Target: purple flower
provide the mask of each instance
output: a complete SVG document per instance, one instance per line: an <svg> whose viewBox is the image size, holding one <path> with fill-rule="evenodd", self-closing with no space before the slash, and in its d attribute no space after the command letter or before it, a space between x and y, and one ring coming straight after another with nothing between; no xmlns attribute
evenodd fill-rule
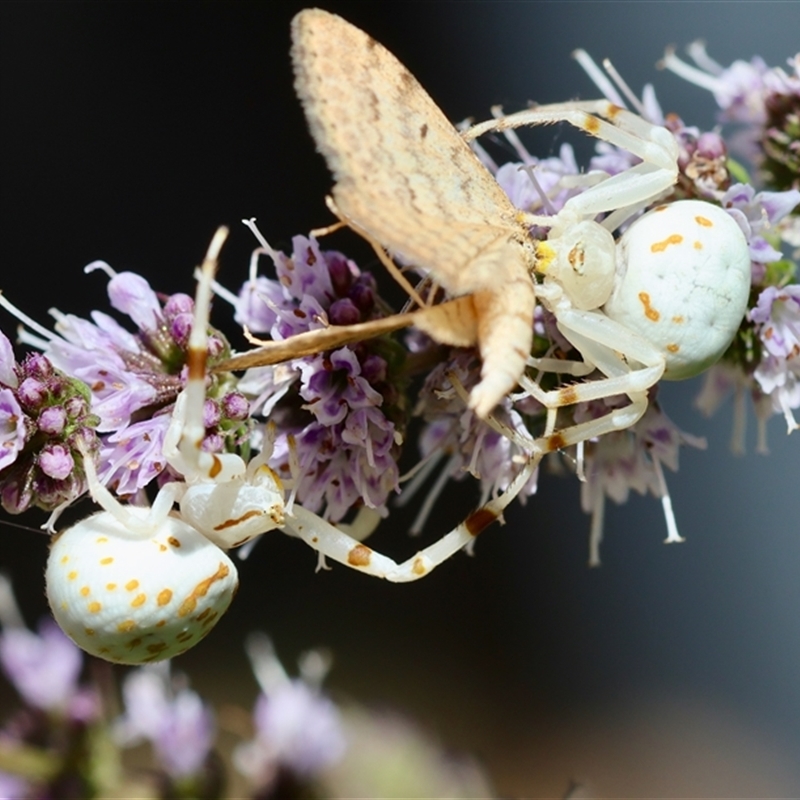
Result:
<svg viewBox="0 0 800 800"><path fill-rule="evenodd" d="M289 679L278 660L267 637L253 634L249 639L247 650L262 691L257 699L253 715L256 738L237 747L234 753L234 763L257 787L268 788L281 770L288 770L300 779L312 779L323 770L339 761L345 753L346 744L340 711L318 688L327 668L327 662L315 653L306 654L300 669L306 673L301 679Z"/></svg>
<svg viewBox="0 0 800 800"><path fill-rule="evenodd" d="M145 352L138 340L110 317L100 312L92 312L92 322L70 315L59 315L56 329L62 336L50 339L46 353L54 365L65 373L79 378L90 387L92 394L92 411L100 417L99 431L114 431L124 425L134 413L155 402L159 388L154 380L147 380L147 367L155 372L156 366L154 359ZM135 364L141 368L131 368Z"/></svg>
<svg viewBox="0 0 800 800"><path fill-rule="evenodd" d="M345 748L339 712L334 704L312 687L299 680L292 680L269 695L259 694L253 714L257 737L276 761L299 776L312 775L340 758Z"/></svg>
<svg viewBox="0 0 800 800"><path fill-rule="evenodd" d="M25 422L26 418L11 389L0 388L0 471L13 463L24 446L27 436L26 426Z"/></svg>
<svg viewBox="0 0 800 800"><path fill-rule="evenodd" d="M754 57L749 63L738 59L725 69L706 54L703 43L698 41L690 46L689 53L699 67L693 67L680 60L671 49L666 52L663 61L665 67L687 80L712 92L718 105L723 111L723 119L761 125L765 118L764 99L765 77L769 69L761 57Z"/></svg>
<svg viewBox="0 0 800 800"><path fill-rule="evenodd" d="M473 353L461 350L448 363L439 365L432 370L420 393L415 413L427 421L418 441L423 466L417 478L406 486L401 499L404 504L412 499L419 486L435 468L439 467L439 477L430 490L410 530L412 534L420 533L447 479L461 480L469 473L480 481L481 491L480 504L485 503L489 498L506 489L518 472L528 453L521 443L530 442L531 438L520 413L507 397L493 412L493 416L518 435L517 442L500 434L464 406L463 399L453 390L449 374L453 373L467 391L478 378L477 363ZM537 490L537 472L519 494L522 503Z"/></svg>
<svg viewBox="0 0 800 800"><path fill-rule="evenodd" d="M0 800L25 800L29 797L33 797L33 787L29 782L18 776L0 771Z"/></svg>
<svg viewBox="0 0 800 800"><path fill-rule="evenodd" d="M18 385L18 379L16 373L16 364L12 344L2 331L0 331L0 385L11 388L16 388Z"/></svg>
<svg viewBox="0 0 800 800"><path fill-rule="evenodd" d="M380 406L384 399L361 375L361 366L356 354L349 348L342 348L331 353L328 358L319 358L301 365L301 385L299 393L306 401L306 408L311 411L320 423L328 427L343 421L351 410L357 410L369 406Z"/></svg>
<svg viewBox="0 0 800 800"><path fill-rule="evenodd" d="M39 416L37 422L39 430L50 435L59 435L64 429L68 421L67 413L64 407L58 406L54 406L43 409Z"/></svg>
<svg viewBox="0 0 800 800"><path fill-rule="evenodd" d="M98 472L102 482L116 487L118 494L131 495L148 485L167 466L161 450L173 403L186 381L185 361L193 309L192 298L184 294L160 297L141 276L128 272L116 273L104 262L93 262L85 271L100 269L109 275L108 292L112 306L130 317L137 331L129 331L103 312L94 311L89 320L55 311L57 336L29 320L6 301L1 303L39 333L42 340L25 333L22 340L43 348L46 355L28 356L18 373L20 406L38 421L39 430L58 439L31 456L45 479L39 481L24 464L6 478L6 485L0 484L5 509L19 512L34 502L49 509L75 497L57 483L71 479L69 491L83 491L82 472L73 475L70 459L76 461L68 446L77 426L73 417L81 410L70 395L58 390L56 382L65 380L61 372L83 383L84 427L95 427L103 434ZM231 393L222 381L211 381L210 418L203 445L206 450L236 449L250 432L246 399L238 392ZM209 359L220 358L229 348L221 335L212 332L209 338ZM0 370L8 359L8 348L0 342ZM88 449L98 450L96 439ZM6 431L4 442L7 446L10 434Z"/></svg>
<svg viewBox="0 0 800 800"><path fill-rule="evenodd" d="M728 170L728 150L725 142L718 132L702 132L696 127L688 127L677 115L671 114L665 121L665 126L672 132L679 147L678 165L680 173L678 187L679 193L685 196L695 196L714 201L730 186L730 176Z"/></svg>
<svg viewBox="0 0 800 800"><path fill-rule="evenodd" d="M643 495L648 491L661 499L667 527L667 543L681 542L661 464L666 464L673 472L678 469L679 448L684 444L705 450L705 440L683 432L666 416L652 397L644 415L632 428L608 434L586 445L585 456L585 480L581 485L581 502L583 510L592 515L589 565L596 566L600 565L599 547L602 540L605 497L609 497L619 504L626 502L631 489ZM583 413L578 418L604 415L618 399L613 398L609 401L581 405Z"/></svg>
<svg viewBox="0 0 800 800"><path fill-rule="evenodd" d="M274 309L280 307L286 301L286 292L283 286L277 281L259 275L245 283L240 291L236 305L235 319L237 323L248 327L253 333L266 333L270 331L277 321L277 314Z"/></svg>
<svg viewBox="0 0 800 800"><path fill-rule="evenodd" d="M25 700L32 706L48 711L65 711L78 690L78 681L82 665L82 653L66 636L51 619L45 619L39 624L38 635L24 628L6 628L0 635L0 662L5 673Z"/></svg>
<svg viewBox="0 0 800 800"><path fill-rule="evenodd" d="M760 293L756 307L749 312L748 318L757 324L760 338L765 348L772 356L785 359L800 357L800 285L794 284L780 288L769 286Z"/></svg>
<svg viewBox="0 0 800 800"><path fill-rule="evenodd" d="M562 144L557 157L540 159L524 154L523 163L532 168L537 182L548 198L552 211L560 210L568 198L577 194L574 189L563 188L561 181L564 177L578 175L580 171L575 158L573 148L568 144ZM528 171L521 168L523 164L516 162L509 162L496 169L495 178L517 208L531 212L540 212L543 201Z"/></svg>
<svg viewBox="0 0 800 800"><path fill-rule="evenodd" d="M770 398L775 412L783 414L787 424L788 434L800 428L793 414L794 409L800 408L800 356L796 355L789 358L780 358L769 355L760 362L754 373L754 377L763 393Z"/></svg>
<svg viewBox="0 0 800 800"><path fill-rule="evenodd" d="M64 714L74 711L87 710L87 701L78 685L84 655L49 617L40 622L37 633L32 632L25 626L14 599L10 582L5 576L0 575L0 619L4 627L0 635L0 665L8 678L26 702L37 709ZM95 703L88 703L92 710L96 711Z"/></svg>
<svg viewBox="0 0 800 800"><path fill-rule="evenodd" d="M756 265L779 261L782 257L781 252L773 247L761 234L774 227L800 203L800 190L790 190L783 192L757 192L751 185L737 184L730 187L720 198L720 203L736 221L742 229L747 239L750 249L750 256L754 264L754 276L763 275L763 268L759 269Z"/></svg>
<svg viewBox="0 0 800 800"><path fill-rule="evenodd" d="M44 474L57 480L62 480L69 476L74 468L75 462L69 450L62 445L55 444L44 447L39 454L39 466Z"/></svg>
<svg viewBox="0 0 800 800"><path fill-rule="evenodd" d="M102 483L113 486L117 494L125 496L133 495L141 488L146 486L161 473L166 465L163 455L163 444L171 419L170 414L160 414L150 418L127 426L105 437L101 448L99 477Z"/></svg>
<svg viewBox="0 0 800 800"><path fill-rule="evenodd" d="M237 385L240 392L249 400L252 413L258 411L278 423L279 432L270 464L286 479L294 477L289 472L289 434L294 438L300 469L296 486L298 502L335 522L341 520L354 505L363 502L383 513L389 494L397 489L399 447L395 419L403 419L403 412L395 405L398 395L386 360L375 342L366 342L279 365L249 370ZM369 320L378 315L376 287L371 275L361 273L354 263L339 253L321 250L313 238L294 236L291 257L272 250L251 224L262 245L252 254L251 277L235 299L236 318L258 332L267 332L276 340L335 324L347 324ZM276 281L254 274L259 254L269 254L276 268Z"/></svg>
<svg viewBox="0 0 800 800"><path fill-rule="evenodd" d="M131 671L125 678L122 689L125 712L115 723L114 738L122 747L131 746L143 740L150 740L160 764L173 780L178 780L199 776L213 748L215 729L212 712L196 693L185 686L175 686L176 681L170 678L168 662L147 666Z"/></svg>
<svg viewBox="0 0 800 800"><path fill-rule="evenodd" d="M781 68L774 68L768 71L764 77L764 84L768 92L772 94L800 97L800 52L793 57L787 58L787 64L793 69L793 74L790 74Z"/></svg>
<svg viewBox="0 0 800 800"><path fill-rule="evenodd" d="M213 717L210 709L195 692L185 688L177 692L171 702L168 712L162 719L153 742L159 759L164 768L171 777L177 780L195 775L201 771L213 747L215 732Z"/></svg>
<svg viewBox="0 0 800 800"><path fill-rule="evenodd" d="M94 429L99 420L89 409L89 390L81 381L63 374L54 367L48 358L40 354L28 354L19 365L15 362L7 339L0 334L0 359L8 384L0 389L0 501L8 513L20 513L34 505L57 514L57 509L79 497L86 490L82 468L75 469L79 446L93 452L97 447L97 437Z"/></svg>
<svg viewBox="0 0 800 800"><path fill-rule="evenodd" d="M779 288L770 285L760 293L756 307L749 312L749 319L755 323L760 340L767 354L756 367L753 376L763 394L770 398L775 411L784 415L790 433L798 427L792 411L800 406L800 285L794 284Z"/></svg>

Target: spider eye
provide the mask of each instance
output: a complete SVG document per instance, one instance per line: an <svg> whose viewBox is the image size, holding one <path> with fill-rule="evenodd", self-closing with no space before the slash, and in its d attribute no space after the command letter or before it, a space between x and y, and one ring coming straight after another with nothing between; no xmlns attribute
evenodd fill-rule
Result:
<svg viewBox="0 0 800 800"><path fill-rule="evenodd" d="M238 585L237 569L226 554L187 524L173 517L168 517L153 535L143 536L127 530L109 512L99 512L62 533L52 544L46 570L46 591L55 620L74 642L91 654L115 663L136 664L158 661L178 655L193 646L209 632L229 606ZM148 510L130 506L129 511L145 517Z"/></svg>

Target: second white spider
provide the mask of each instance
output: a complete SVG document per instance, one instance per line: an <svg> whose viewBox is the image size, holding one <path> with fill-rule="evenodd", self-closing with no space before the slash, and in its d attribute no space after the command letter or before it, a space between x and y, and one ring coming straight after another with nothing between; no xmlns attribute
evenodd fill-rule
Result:
<svg viewBox="0 0 800 800"><path fill-rule="evenodd" d="M238 584L236 568L225 552L275 528L301 539L320 554L366 574L400 583L419 579L471 542L486 526L497 519L533 474L537 460L528 461L504 493L484 505L441 539L400 564L364 545L361 541L294 502L269 464L272 436L268 427L263 450L247 464L239 455L207 453L203 449L208 320L213 278L219 250L228 232L221 228L213 239L201 271L187 356L188 376L186 387L178 397L163 449L165 460L184 480L165 483L149 509L122 503L99 481L91 455L84 453L84 466L91 496L103 509L54 537L46 572L47 596L58 624L81 647L94 655L119 663L142 663L172 657L192 647L209 632L230 604Z"/></svg>

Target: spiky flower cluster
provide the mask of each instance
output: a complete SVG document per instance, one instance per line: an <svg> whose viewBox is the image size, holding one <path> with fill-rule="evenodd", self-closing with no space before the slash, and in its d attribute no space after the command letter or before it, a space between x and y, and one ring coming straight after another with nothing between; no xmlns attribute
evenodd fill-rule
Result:
<svg viewBox="0 0 800 800"><path fill-rule="evenodd" d="M385 515L389 495L398 490L399 471L397 464L407 420L406 377L402 371L404 358L401 347L387 339L376 339L291 361L279 366L251 369L238 385L250 400L254 411L276 423L279 429L272 465L288 478L289 436L295 441L300 470L297 498L304 506L335 522L341 520L352 507L363 504ZM254 254L250 279L235 297L226 293L236 309L235 320L253 332L279 340L330 325L350 325L374 319L389 313L378 294L375 279L339 252L322 250L314 238L293 237L291 257L271 249L251 222L252 229L261 240L261 247ZM270 255L277 275L274 279L256 275L257 257L264 252Z"/></svg>
<svg viewBox="0 0 800 800"><path fill-rule="evenodd" d="M94 262L86 268L87 273L100 268L109 275L108 294L112 308L128 316L137 328L133 333L101 311L92 312L92 321L56 311L56 334L25 317L0 294L0 303L30 327L21 333L21 341L43 349L44 356L30 355L18 369L39 370L28 382L20 382L21 391L28 385L41 394L40 404L51 406L56 405L67 415L59 435L70 437L82 418L87 417L82 427L95 429L86 449L98 452L100 479L122 496L135 495L164 471L163 444L175 400L186 382L186 356L194 302L188 294L157 295L142 277L131 272L116 273L104 262ZM210 452L222 452L246 445L250 431L248 402L229 380L214 380L209 387L205 411L206 433L202 447ZM72 483L59 493L60 502L74 501L86 488L80 473L62 464ZM216 331L209 338L209 359L211 363L230 353L226 339ZM51 511L60 503L53 501L44 502L47 493L36 491L38 505ZM5 338L4 359L13 359L12 349ZM15 504L3 502L6 509L15 513ZM17 469L23 469L23 459L17 460ZM16 513L26 509L17 502Z"/></svg>
<svg viewBox="0 0 800 800"><path fill-rule="evenodd" d="M21 513L34 506L49 511L71 502L86 489L78 448L81 444L89 452L97 451L99 445L95 429L100 420L90 409L90 394L85 384L55 368L49 358L37 353L29 353L19 364L15 361L11 344L5 335L0 331L0 463L0 500L5 510L11 513Z"/></svg>

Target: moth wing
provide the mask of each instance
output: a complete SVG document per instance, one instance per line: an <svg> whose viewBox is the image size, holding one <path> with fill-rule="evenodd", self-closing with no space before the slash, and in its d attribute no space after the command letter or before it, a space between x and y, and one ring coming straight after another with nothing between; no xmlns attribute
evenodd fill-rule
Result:
<svg viewBox="0 0 800 800"><path fill-rule="evenodd" d="M296 77L295 85L314 139L335 177L334 200L343 215L395 253L430 271L439 283L452 294L474 292L502 280L502 276L475 272L471 268L478 255L500 239L519 236L516 212L509 199L413 75L382 45L338 16L315 8L300 12L292 21L292 54Z"/></svg>
<svg viewBox="0 0 800 800"><path fill-rule="evenodd" d="M411 264L429 270L438 283L452 295L456 296L510 283L519 276L528 274L525 260L522 256L502 261L484 258L485 253L503 251L504 245L515 239L514 232L495 227L473 224L456 219L442 220L426 214L418 220L407 220L401 204L395 201L385 201L379 209L370 206L370 198L360 193L352 193L342 202L338 184L334 193L339 212L360 227L365 227L361 221L365 213L371 215L371 225L367 232ZM518 247L512 251L519 253L522 249Z"/></svg>

